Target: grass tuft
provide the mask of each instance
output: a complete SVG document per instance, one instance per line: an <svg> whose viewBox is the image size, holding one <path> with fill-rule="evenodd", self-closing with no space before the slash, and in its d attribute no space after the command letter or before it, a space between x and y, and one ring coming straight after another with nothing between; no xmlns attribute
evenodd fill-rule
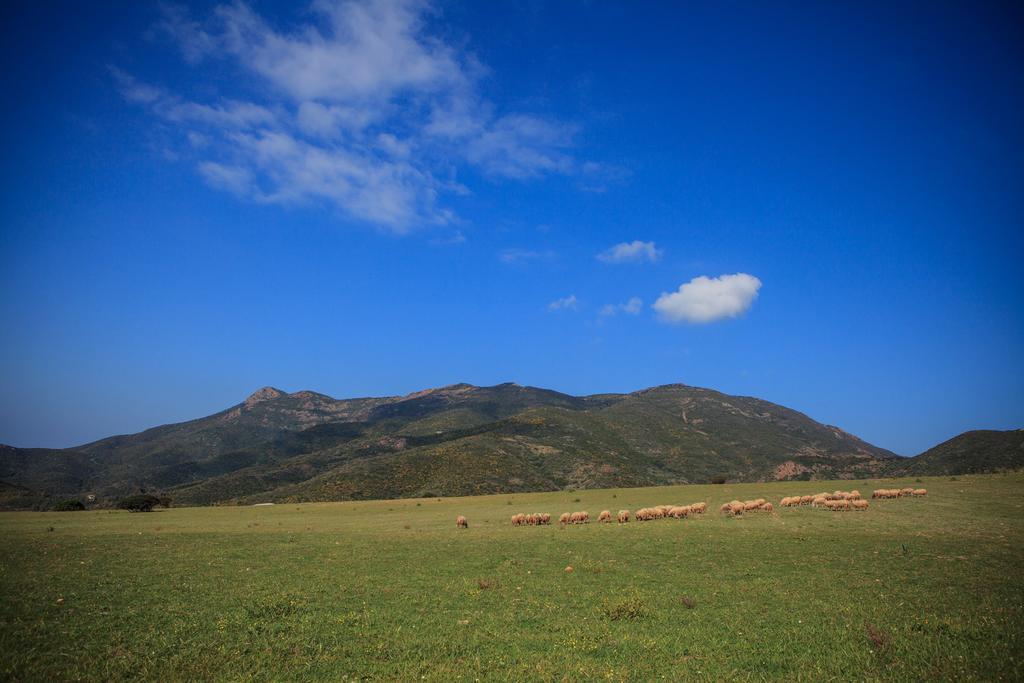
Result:
<svg viewBox="0 0 1024 683"><path fill-rule="evenodd" d="M645 618L649 616L649 611L645 603L640 597L634 596L617 600L605 600L602 605L601 610L606 618L613 621L626 620L636 620Z"/></svg>

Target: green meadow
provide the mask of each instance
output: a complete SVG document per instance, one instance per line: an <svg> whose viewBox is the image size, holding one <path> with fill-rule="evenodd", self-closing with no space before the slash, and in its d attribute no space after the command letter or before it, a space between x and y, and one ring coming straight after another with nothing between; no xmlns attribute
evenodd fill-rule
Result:
<svg viewBox="0 0 1024 683"><path fill-rule="evenodd" d="M177 508L137 514L108 510L65 513L0 512L0 678L7 680L586 680L1024 680L1024 473L951 478L688 486L260 507ZM781 496L857 488L867 497L874 488L908 486L928 488L928 497L873 502L866 512L832 512L803 507L728 519L717 512L722 501L765 497L777 505ZM709 502L707 515L683 520L513 528L508 517L517 512L597 512L702 500ZM455 529L457 514L468 517L469 530Z"/></svg>

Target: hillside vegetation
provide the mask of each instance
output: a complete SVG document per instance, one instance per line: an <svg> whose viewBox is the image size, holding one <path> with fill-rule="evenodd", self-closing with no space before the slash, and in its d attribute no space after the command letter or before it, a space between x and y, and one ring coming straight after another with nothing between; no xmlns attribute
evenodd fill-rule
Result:
<svg viewBox="0 0 1024 683"><path fill-rule="evenodd" d="M68 497L94 494L100 506L132 492L157 491L185 504L352 500L708 482L713 480L758 481L866 477L898 472L960 471L971 453L939 468L940 458L908 461L836 428L818 423L801 413L766 401L682 385L668 385L631 393L579 397L509 383L486 388L460 384L398 397L337 400L308 390L289 394L267 386L237 405L208 417L110 438L67 450L0 448L0 506L42 509ZM985 460L1003 466L1022 462L1019 451Z"/></svg>

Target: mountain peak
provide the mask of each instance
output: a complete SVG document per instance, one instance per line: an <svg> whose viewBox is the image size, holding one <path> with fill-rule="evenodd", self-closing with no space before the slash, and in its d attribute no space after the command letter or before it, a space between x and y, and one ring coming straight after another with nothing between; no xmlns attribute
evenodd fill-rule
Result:
<svg viewBox="0 0 1024 683"><path fill-rule="evenodd" d="M245 399L244 404L250 406L261 402L278 398L286 395L285 392L270 386L266 386L251 394L250 396Z"/></svg>

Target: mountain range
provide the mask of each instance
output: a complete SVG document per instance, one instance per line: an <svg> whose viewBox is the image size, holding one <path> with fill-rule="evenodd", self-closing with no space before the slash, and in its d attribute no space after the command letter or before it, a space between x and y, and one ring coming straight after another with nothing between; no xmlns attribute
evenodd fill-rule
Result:
<svg viewBox="0 0 1024 683"><path fill-rule="evenodd" d="M0 448L0 507L45 509L62 499L95 496L96 505L110 504L128 494L147 491L169 496L178 504L199 505L465 495L509 492L730 481L840 479L994 471L1024 466L1024 431L968 432L915 457L905 458L793 410L767 401L683 385L665 385L626 394L601 394L579 397L543 389L508 383L489 387L457 384L397 397L337 399L311 391L288 393L268 386L238 404L214 415L65 449Z"/></svg>

